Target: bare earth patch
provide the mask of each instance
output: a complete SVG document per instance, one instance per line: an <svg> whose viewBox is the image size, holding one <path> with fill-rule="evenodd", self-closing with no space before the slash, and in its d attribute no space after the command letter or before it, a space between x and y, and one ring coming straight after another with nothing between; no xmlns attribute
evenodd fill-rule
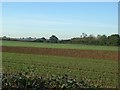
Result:
<svg viewBox="0 0 120 90"><path fill-rule="evenodd" d="M118 52L116 51L110 51L94 50L86 50L70 49L61 49L45 48L30 47L26 47L10 46L2 46L2 52L18 53L30 54L45 55L61 56L75 57L80 58L85 58L100 59L105 59L114 60L118 60Z"/></svg>

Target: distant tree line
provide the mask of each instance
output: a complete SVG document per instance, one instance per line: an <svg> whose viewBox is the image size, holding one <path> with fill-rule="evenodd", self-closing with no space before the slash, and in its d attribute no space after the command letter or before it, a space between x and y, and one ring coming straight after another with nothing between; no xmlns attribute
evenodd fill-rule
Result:
<svg viewBox="0 0 120 90"><path fill-rule="evenodd" d="M60 42L62 42L66 43L67 42L71 43L80 44L93 45L103 45L112 46L116 46L120 45L120 35L118 34L113 34L109 36L103 35L97 35L96 37L93 35L86 36L88 35L84 33L79 37L70 39L71 40L64 41L64 40Z"/></svg>
<svg viewBox="0 0 120 90"><path fill-rule="evenodd" d="M57 36L53 35L47 39L45 37L39 38L30 38L32 37L24 38L12 38L4 36L1 38L2 40L17 41L25 41L34 42L49 43L67 43L78 44L93 45L101 45L105 46L103 45L112 46L119 46L120 44L120 35L118 34L113 34L109 36L103 35L98 35L96 36L92 35L88 35L84 33L83 32L81 36L80 34L80 37L73 38L65 40L59 40Z"/></svg>

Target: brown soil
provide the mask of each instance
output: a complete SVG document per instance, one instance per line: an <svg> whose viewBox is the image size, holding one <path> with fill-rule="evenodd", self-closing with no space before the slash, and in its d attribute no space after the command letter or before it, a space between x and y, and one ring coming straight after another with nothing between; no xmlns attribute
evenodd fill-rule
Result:
<svg viewBox="0 0 120 90"><path fill-rule="evenodd" d="M41 48L29 47L25 47L9 46L2 46L2 52L6 52L17 53L34 54L42 55L46 55L61 56L76 57L82 58L86 58L99 59L105 59L114 60L118 60L118 52L116 51L108 51L92 50L86 50L70 49L57 49L53 48L55 49L51 48Z"/></svg>

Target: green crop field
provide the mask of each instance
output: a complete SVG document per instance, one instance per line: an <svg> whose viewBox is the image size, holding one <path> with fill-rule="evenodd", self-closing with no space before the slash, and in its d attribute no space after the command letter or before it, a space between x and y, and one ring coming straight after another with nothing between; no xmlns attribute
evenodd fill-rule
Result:
<svg viewBox="0 0 120 90"><path fill-rule="evenodd" d="M8 73L12 74L21 72L23 73L27 72L31 74L34 73L34 74L46 77L48 77L52 75L62 75L67 74L69 77L74 78L79 81L79 80L83 79L86 82L90 84L88 85L98 86L102 87L109 88L117 87L118 79L118 62L115 60L107 60L83 58L70 57L54 56L42 55L26 54L14 53L2 52L2 68L4 73ZM31 47L50 48L76 49L93 50L106 50L117 51L118 48L117 47L109 46L92 46L88 45L70 44L57 44L43 43L29 42L11 41L3 41L2 44L2 46L14 46Z"/></svg>
<svg viewBox="0 0 120 90"><path fill-rule="evenodd" d="M29 47L33 47L48 48L56 48L71 49L77 49L92 50L104 50L117 51L118 49L118 47L112 46L101 46L87 45L73 44L58 44L60 43L56 44L46 43L30 42L26 42L14 41L2 41L2 45L5 46L16 46Z"/></svg>
<svg viewBox="0 0 120 90"><path fill-rule="evenodd" d="M3 72L11 73L24 72L30 72L38 74L44 76L55 74L56 75L68 74L71 77L73 77L77 79L78 80L81 78L83 78L88 82L95 85L100 85L103 87L116 87L117 83L117 67L118 69L117 63L116 61L108 60L104 60L86 59L75 58L65 57L51 56L35 55L27 54L9 53L5 53L4 51L3 56Z"/></svg>

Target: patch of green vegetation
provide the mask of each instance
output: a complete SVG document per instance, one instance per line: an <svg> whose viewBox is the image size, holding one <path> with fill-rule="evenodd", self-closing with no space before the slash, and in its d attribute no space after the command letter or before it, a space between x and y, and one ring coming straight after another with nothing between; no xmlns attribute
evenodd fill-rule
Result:
<svg viewBox="0 0 120 90"><path fill-rule="evenodd" d="M67 44L53 43L46 43L32 42L27 42L13 41L2 41L2 45L5 46L16 46L29 47L33 47L48 48L56 48L71 49L75 49L90 50L102 50L117 51L118 49L118 47L116 46L100 46L88 45L74 44Z"/></svg>
<svg viewBox="0 0 120 90"><path fill-rule="evenodd" d="M73 78L69 78L69 76L67 74L63 75L53 75L49 77L45 78L42 76L32 74L34 75L31 75L27 72L22 72L24 73L14 74L3 74L2 77L2 89L5 90L47 90L58 89L62 90L60 89L65 90L87 90L83 88L90 88L91 90L95 90L101 87L98 84L97 86L95 85L96 86L92 85L88 85L90 84L84 81L86 80L82 80L76 81L77 80Z"/></svg>
<svg viewBox="0 0 120 90"><path fill-rule="evenodd" d="M37 74L35 75L40 75L46 77L47 77L51 75L62 75L66 74L73 78L74 78L77 80L83 79L84 80L91 85L98 85L102 87L116 87L117 85L117 78L118 70L117 61L108 60L104 60L88 59L75 58L67 57L50 56L36 55L28 54L10 53L5 53L4 51L3 56L3 72L11 73L28 72L32 74L33 73Z"/></svg>

